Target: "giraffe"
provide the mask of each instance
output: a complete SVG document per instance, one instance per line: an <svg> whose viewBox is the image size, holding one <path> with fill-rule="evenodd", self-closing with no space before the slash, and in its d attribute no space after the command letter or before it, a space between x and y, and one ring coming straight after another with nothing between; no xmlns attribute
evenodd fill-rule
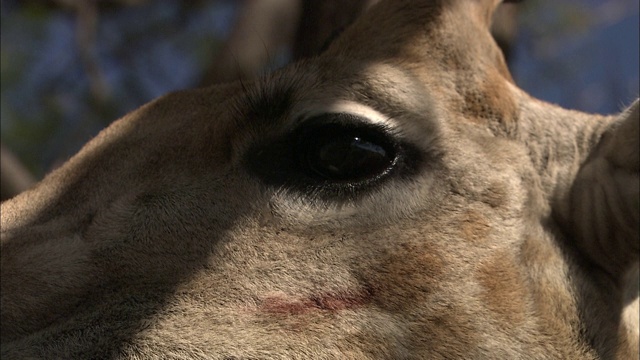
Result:
<svg viewBox="0 0 640 360"><path fill-rule="evenodd" d="M0 354L3 359L77 358L158 359L626 359L638 356L639 101L616 115L602 116L567 110L531 97L516 86L488 29L499 0L383 0L372 7L318 56L288 66L259 79L170 93L141 107L106 128L70 160L31 189L1 204Z"/></svg>

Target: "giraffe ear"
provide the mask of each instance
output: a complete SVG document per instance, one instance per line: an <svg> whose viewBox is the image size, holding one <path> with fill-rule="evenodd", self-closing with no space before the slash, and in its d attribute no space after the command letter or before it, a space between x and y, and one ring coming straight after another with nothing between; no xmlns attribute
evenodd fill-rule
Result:
<svg viewBox="0 0 640 360"><path fill-rule="evenodd" d="M640 100L636 100L625 112L620 115L618 121L612 126L610 138L605 140L603 151L606 158L613 166L633 172L637 175L640 168L640 146L639 142L640 132Z"/></svg>
<svg viewBox="0 0 640 360"><path fill-rule="evenodd" d="M597 145L593 148L586 162L581 168L571 189L569 221L576 245L598 265L618 279L622 279L626 271L639 260L640 224L640 100L637 101L618 117L608 128Z"/></svg>

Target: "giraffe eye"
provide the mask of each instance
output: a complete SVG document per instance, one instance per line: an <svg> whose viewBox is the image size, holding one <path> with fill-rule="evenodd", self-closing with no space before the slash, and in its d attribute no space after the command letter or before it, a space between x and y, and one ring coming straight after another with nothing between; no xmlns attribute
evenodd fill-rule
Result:
<svg viewBox="0 0 640 360"><path fill-rule="evenodd" d="M396 149L394 144L383 129L374 126L351 122L326 122L326 119L319 119L329 116L336 117L335 113L308 120L312 123L318 121L318 125L309 125L302 133L299 138L297 151L301 167L311 176L318 177L327 181L355 183L374 179L386 174L396 161Z"/></svg>
<svg viewBox="0 0 640 360"><path fill-rule="evenodd" d="M280 189L285 189L317 199L340 201L356 198L393 177L406 178L416 173L423 165L423 155L420 149L408 142L387 126L372 123L357 115L342 113L326 113L301 120L296 128L279 136L258 142L248 149L245 160L246 167L265 184Z"/></svg>

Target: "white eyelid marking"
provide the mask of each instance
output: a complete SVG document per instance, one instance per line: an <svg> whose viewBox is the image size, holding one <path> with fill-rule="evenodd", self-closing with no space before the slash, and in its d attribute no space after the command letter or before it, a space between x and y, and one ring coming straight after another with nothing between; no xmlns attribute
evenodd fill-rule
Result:
<svg viewBox="0 0 640 360"><path fill-rule="evenodd" d="M397 124L390 118L368 106L356 102L341 100L325 104L315 104L314 106L305 108L305 110L300 112L299 118L303 118L304 119L323 114L332 113L343 113L352 114L374 124L380 124L392 128L397 128Z"/></svg>

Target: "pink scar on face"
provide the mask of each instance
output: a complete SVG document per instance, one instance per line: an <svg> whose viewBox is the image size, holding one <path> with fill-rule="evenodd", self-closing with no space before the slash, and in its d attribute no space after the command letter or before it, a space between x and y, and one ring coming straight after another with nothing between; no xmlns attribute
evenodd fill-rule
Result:
<svg viewBox="0 0 640 360"><path fill-rule="evenodd" d="M289 295L282 293L270 295L263 298L258 307L259 311L271 314L280 315L300 315L315 311L326 311L333 312L358 308L366 305L372 301L373 295L371 289L361 289L356 291L344 291L329 293L321 293L303 297L298 297Z"/></svg>

